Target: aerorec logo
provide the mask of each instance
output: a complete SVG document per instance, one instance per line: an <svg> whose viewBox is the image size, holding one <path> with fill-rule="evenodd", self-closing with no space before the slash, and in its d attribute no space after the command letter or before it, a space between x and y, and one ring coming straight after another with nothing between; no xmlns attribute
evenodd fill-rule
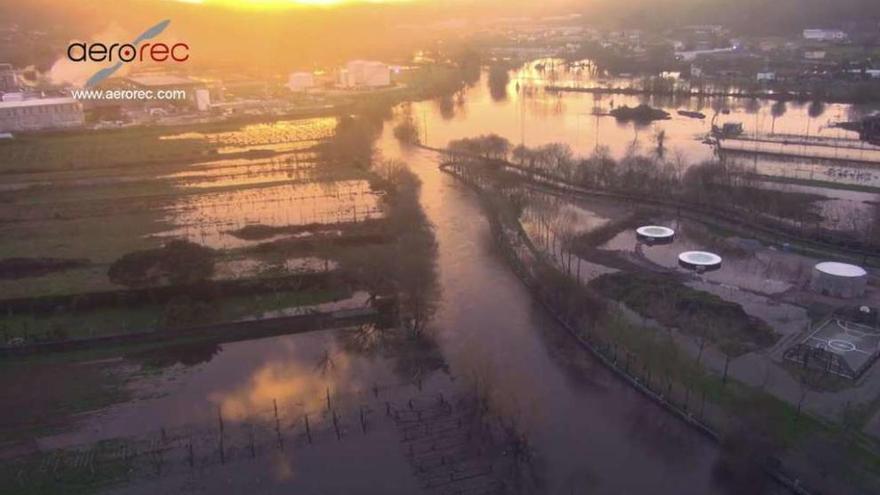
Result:
<svg viewBox="0 0 880 495"><path fill-rule="evenodd" d="M74 62L116 62L112 65L99 70L87 80L85 87L92 87L111 76L127 63L148 61L155 62L184 62L189 59L189 44L180 42L170 45L163 43L151 43L146 41L156 38L167 28L171 21L166 19L145 31L130 43L113 43L109 45L100 42L92 43L79 42L69 44L67 52L68 59Z"/></svg>

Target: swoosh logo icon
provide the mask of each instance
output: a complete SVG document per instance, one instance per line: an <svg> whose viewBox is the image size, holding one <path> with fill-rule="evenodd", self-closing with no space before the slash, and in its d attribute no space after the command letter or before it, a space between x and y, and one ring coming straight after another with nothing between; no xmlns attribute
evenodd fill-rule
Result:
<svg viewBox="0 0 880 495"><path fill-rule="evenodd" d="M170 23L170 20L164 20L145 31L134 40L131 44L137 49L138 45L145 41L156 37L164 31ZM85 87L91 87L101 82L109 77L119 70L124 65L121 61L112 66L104 68L98 71L86 81Z"/></svg>

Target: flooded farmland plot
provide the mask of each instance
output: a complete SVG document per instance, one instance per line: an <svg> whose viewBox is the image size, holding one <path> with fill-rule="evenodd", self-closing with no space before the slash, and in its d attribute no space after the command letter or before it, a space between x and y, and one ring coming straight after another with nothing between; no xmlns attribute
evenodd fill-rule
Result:
<svg viewBox="0 0 880 495"><path fill-rule="evenodd" d="M56 481L40 480L41 466L22 463L21 488L42 489L62 483L75 487L84 470L92 472L92 482L109 487L113 493L151 493L158 489L177 490L194 481L211 487L218 474L227 490L226 473L243 482L253 475L266 477L266 490L304 489L318 485L345 488L374 478L384 493L412 493L425 487L478 489L509 483L504 474L515 468L528 469L531 454L510 458L509 449L520 441L514 423L473 387L450 376L436 350L428 342L414 348L394 332L368 326L222 345L172 345L132 353L113 365L116 372L131 377L125 387L130 400L78 421L74 429L41 438L38 445L64 466L56 469ZM338 464L336 472L352 478L325 484L326 466ZM275 468L292 461L295 471L280 474ZM301 472L304 467L321 464L324 468ZM123 369L150 370L132 374Z"/></svg>
<svg viewBox="0 0 880 495"><path fill-rule="evenodd" d="M330 273L340 268L330 253L313 256L314 246L338 244L357 229L362 243L382 243L381 234L366 234L361 226L368 226L370 232L379 232L384 213L383 191L374 189L369 175L353 166L325 163L316 148L333 133L336 119L310 119L244 126L237 130L160 135L161 143L198 141L216 151L233 146L246 153L263 146L290 146L269 150L262 147L254 158L230 153L228 158L219 158L217 152L207 160L192 160L184 156L158 164L34 172L14 174L3 195L0 216L14 220L1 226L5 241L0 257L13 264L32 265L37 257L53 269L16 270L0 277L0 289L6 298L62 297L85 293L123 291L179 282L162 275L152 280L113 275L113 267L128 256L163 256L162 245L180 241L207 248L206 274L186 279L186 283L208 280L217 282ZM164 323L170 302L150 303L140 308L91 310L65 324L55 316L21 311L23 302L4 311L9 321L6 339L49 338L53 336L101 335L107 332L145 330ZM277 298L279 306L256 305L249 310L237 301L228 315L238 318L271 310L282 310L313 299L297 297L295 290L281 291ZM348 289L327 289L320 292L329 299L343 298ZM242 235L255 229L272 230L271 236Z"/></svg>
<svg viewBox="0 0 880 495"><path fill-rule="evenodd" d="M201 140L217 147L219 153L229 153L237 151L257 150L280 151L289 151L296 150L298 146L311 143L328 137L333 134L336 124L336 118L317 118L246 125L238 129L230 131L210 133L202 132L192 132L164 135L159 139L164 141L181 140Z"/></svg>
<svg viewBox="0 0 880 495"><path fill-rule="evenodd" d="M353 223L382 217L380 193L373 190L367 180L349 180L320 182L320 175L308 183L276 185L251 184L232 191L212 192L205 191L197 196L186 196L164 210L167 222L176 227L159 235L175 238L185 238L214 248L225 249L237 247L247 244L228 233L252 225L278 227L317 224Z"/></svg>

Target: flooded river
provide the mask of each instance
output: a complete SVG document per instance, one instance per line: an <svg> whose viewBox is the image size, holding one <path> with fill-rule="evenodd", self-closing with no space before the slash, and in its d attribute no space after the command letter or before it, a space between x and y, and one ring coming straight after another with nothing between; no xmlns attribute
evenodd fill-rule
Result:
<svg viewBox="0 0 880 495"><path fill-rule="evenodd" d="M476 196L437 169L436 155L425 152L403 152L387 137L383 146L386 156L399 156L423 179L422 203L435 227L439 245L440 280L443 293L442 306L434 322L439 331L440 344L454 374L477 373L487 378L509 414L521 417L543 462L550 493L723 493L713 485L711 472L718 454L713 444L623 383L581 350L573 348L574 341L533 302L529 294L493 249L488 226Z"/></svg>

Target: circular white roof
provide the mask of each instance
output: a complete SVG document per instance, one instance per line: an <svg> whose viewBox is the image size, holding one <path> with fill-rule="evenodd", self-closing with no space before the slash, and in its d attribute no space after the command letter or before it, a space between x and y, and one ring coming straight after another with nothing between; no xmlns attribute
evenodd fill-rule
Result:
<svg viewBox="0 0 880 495"><path fill-rule="evenodd" d="M836 262L822 262L815 265L815 269L821 272L831 275L842 277L862 277L868 274L862 267L855 265Z"/></svg>
<svg viewBox="0 0 880 495"><path fill-rule="evenodd" d="M645 237L658 238L666 238L674 236L675 232L674 230L666 227L660 226L643 226L636 230L638 234Z"/></svg>
<svg viewBox="0 0 880 495"><path fill-rule="evenodd" d="M679 255L679 261L696 266L710 266L719 265L722 261L721 257L713 253L698 251L687 251L689 252L684 252Z"/></svg>

